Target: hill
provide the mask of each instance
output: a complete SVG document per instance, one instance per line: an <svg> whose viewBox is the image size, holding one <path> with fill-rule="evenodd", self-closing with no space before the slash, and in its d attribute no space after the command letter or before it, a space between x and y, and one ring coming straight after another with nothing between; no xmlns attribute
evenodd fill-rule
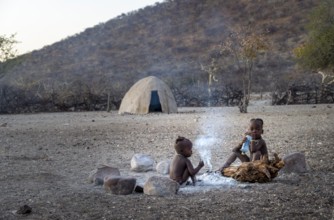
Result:
<svg viewBox="0 0 334 220"><path fill-rule="evenodd" d="M272 91L287 85L290 79L300 73L292 60L291 50L302 42L307 34L304 27L307 22L307 15L318 2L314 0L259 0L255 1L241 0L237 1L231 0L169 0L126 14L89 28L82 32L39 50L21 56L5 63L1 64L0 95L0 112L47 111L82 109L88 110L105 109L108 95L112 103L117 106L124 94L134 82L143 77L153 75L161 78L171 87L175 94L179 105L189 105L190 99L206 92L207 82L207 74L201 70L201 64L207 65L217 51L217 47L231 31L240 26L250 26L254 32L264 35L271 46L271 50L258 64L255 68L255 87L257 91ZM230 88L234 91L240 89L240 81L235 72L223 68L215 85L218 89Z"/></svg>

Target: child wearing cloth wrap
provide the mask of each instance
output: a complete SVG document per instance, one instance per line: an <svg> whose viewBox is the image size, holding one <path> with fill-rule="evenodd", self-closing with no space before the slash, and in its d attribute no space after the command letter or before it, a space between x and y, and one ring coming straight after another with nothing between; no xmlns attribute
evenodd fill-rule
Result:
<svg viewBox="0 0 334 220"><path fill-rule="evenodd" d="M245 136L240 144L232 150L232 153L225 163L219 170L219 171L223 173L223 170L227 167L229 167L238 157L241 161L242 162L246 162L258 160L268 160L268 152L266 144L261 135L263 134L263 120L259 118L255 118L257 119L251 119L250 122L248 131L246 132L246 136ZM249 158L245 153L248 151L247 148L247 141L249 141L249 149L250 154ZM245 144L244 146L243 148L243 144Z"/></svg>
<svg viewBox="0 0 334 220"><path fill-rule="evenodd" d="M188 158L192 155L192 143L189 139L182 137L177 137L176 141L174 146L176 153L170 166L170 179L171 179L177 182L181 185L185 184L189 178L190 177L191 177L193 184L194 186L196 181L196 180L195 176L204 165L203 161L200 161L197 167L195 169L193 166L191 162Z"/></svg>

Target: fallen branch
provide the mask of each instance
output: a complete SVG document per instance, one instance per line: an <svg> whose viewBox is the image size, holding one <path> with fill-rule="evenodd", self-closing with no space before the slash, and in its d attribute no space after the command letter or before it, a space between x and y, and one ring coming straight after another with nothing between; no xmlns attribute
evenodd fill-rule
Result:
<svg viewBox="0 0 334 220"><path fill-rule="evenodd" d="M222 173L224 176L231 177L241 182L258 182L260 183L269 182L274 178L277 176L278 172L282 167L283 169L284 164L283 160L275 153L274 155L274 159L267 161L263 160L259 160L252 162L245 162L240 165L241 166L233 166L225 168Z"/></svg>

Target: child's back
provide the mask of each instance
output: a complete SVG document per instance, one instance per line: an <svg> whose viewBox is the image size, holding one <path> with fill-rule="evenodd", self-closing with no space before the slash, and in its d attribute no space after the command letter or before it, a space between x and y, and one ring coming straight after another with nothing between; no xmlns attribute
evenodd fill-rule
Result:
<svg viewBox="0 0 334 220"><path fill-rule="evenodd" d="M195 184L195 176L198 172L204 165L204 164L201 160L199 164L196 168L193 168L193 166L191 162L188 158L192 155L192 142L189 140L183 137L178 137L175 143L175 150L177 154L174 157L170 167L170 178L176 181L180 184L184 183L191 177L193 181L193 184Z"/></svg>

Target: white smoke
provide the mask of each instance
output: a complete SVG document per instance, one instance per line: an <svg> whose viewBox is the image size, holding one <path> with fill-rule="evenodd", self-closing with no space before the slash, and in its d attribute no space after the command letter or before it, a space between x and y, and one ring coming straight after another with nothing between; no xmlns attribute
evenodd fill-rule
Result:
<svg viewBox="0 0 334 220"><path fill-rule="evenodd" d="M202 161L204 162L205 166L207 166L208 170L208 171L212 171L211 154L211 149L214 145L216 141L216 139L212 137L208 136L199 136L195 141L195 145L194 147L198 152Z"/></svg>
<svg viewBox="0 0 334 220"><path fill-rule="evenodd" d="M217 123L221 123L222 122L217 122L217 120L214 113L214 108L210 108L210 110L207 110L205 116L202 117L199 122L201 127L202 134L197 137L194 143L194 147L198 152L202 161L204 162L205 166L207 166L208 170L208 171L212 171L211 154L211 150L218 144L217 141L216 135L217 131Z"/></svg>

